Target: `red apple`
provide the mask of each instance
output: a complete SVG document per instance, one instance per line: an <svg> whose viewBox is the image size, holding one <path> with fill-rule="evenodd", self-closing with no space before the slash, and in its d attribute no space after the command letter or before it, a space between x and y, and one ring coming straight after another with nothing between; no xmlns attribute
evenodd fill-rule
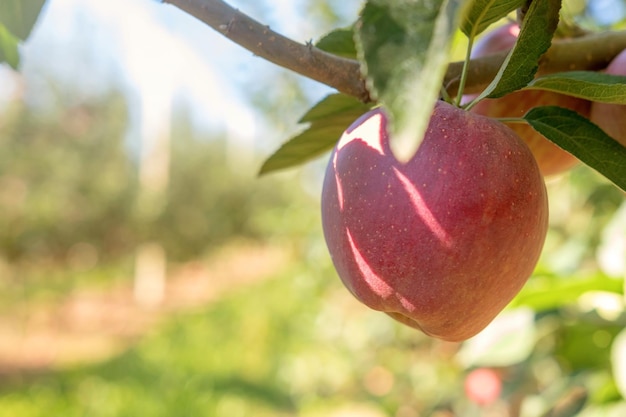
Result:
<svg viewBox="0 0 626 417"><path fill-rule="evenodd" d="M484 99L470 110L475 113L494 118L509 117L523 117L532 107L552 105L571 109L588 118L591 104L587 101L556 93L537 90L527 90L514 92L504 97L496 99ZM509 125L529 146L538 163L541 173L545 176L555 175L568 170L578 163L577 159L551 142L527 124L511 123ZM478 41L472 51L472 58L482 57L493 53L512 48L519 33L519 27L515 24L507 24L488 33ZM463 102L468 102L477 95L463 97Z"/></svg>
<svg viewBox="0 0 626 417"><path fill-rule="evenodd" d="M626 147L626 105L619 105L594 102L591 107L591 113L590 120L596 124L612 137ZM604 72L615 75L626 75L626 49L614 58Z"/></svg>
<svg viewBox="0 0 626 417"><path fill-rule="evenodd" d="M533 271L541 251L546 234L548 213L545 185L530 150L513 131L500 122L456 108L444 102L437 102L424 139L417 153L405 164L399 162L390 152L386 114L379 108L368 112L352 124L340 139L330 158L323 185L321 207L324 234L333 263L343 283L361 302L429 335L449 341L461 341L478 333L500 312L519 291Z"/></svg>

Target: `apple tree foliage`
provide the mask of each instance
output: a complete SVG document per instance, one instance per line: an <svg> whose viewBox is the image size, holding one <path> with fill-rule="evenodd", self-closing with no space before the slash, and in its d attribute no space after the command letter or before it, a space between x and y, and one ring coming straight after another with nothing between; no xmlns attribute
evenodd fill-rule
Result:
<svg viewBox="0 0 626 417"><path fill-rule="evenodd" d="M350 123L375 105L383 104L393 120L393 150L399 159L407 161L417 150L436 100L443 99L458 104L463 90L480 94L476 100L500 97L522 89L547 90L596 102L626 104L626 77L603 74L601 69L626 46L626 33L587 29L576 40L577 56L550 52L564 50L560 34L571 29L562 19L562 5L560 0L364 0L360 14L349 27L336 29L307 46L311 51L321 51L346 63L356 65L367 92L367 98L340 92L329 95L313 106L299 121L307 126L302 132L287 141L262 164L260 173L264 174L299 165L328 153ZM608 384L598 378L589 380L599 388L594 396L597 402L626 395L626 333L620 331L626 322L622 281L598 276L563 281L548 273L533 279L510 306L518 308L497 320L481 339L465 342L458 356L468 366L500 366L517 364L516 373L531 372L524 364L551 349L561 358L566 358L573 374L581 375L588 369L610 367L616 383ZM622 190L626 190L626 149L585 117L565 108L547 106L532 108L519 122L527 123L550 140L602 175ZM468 44L468 56L475 38L503 19L518 19L522 28L515 46L499 60L486 62L487 66L497 61L497 68L482 82L474 69L486 68L473 61L451 62L452 45L458 36L464 36ZM19 67L19 43L26 39L44 5L44 0L0 0L0 61ZM577 300L589 307L585 313L565 313L566 318L585 317L585 324L575 327L568 321L559 329L561 344L531 351L541 338L527 322ZM211 10L220 0L165 0L185 10ZM236 33L236 26L217 22L216 26L228 37ZM603 55L586 67L578 63L595 53L596 45ZM576 352L569 350L571 340L587 344ZM237 42L254 46L254 40L239 38ZM599 349L600 344L610 351L610 357ZM585 325L602 329L590 333ZM588 333L599 340L587 340ZM552 70L542 72L542 64ZM611 311L618 316L607 319Z"/></svg>
<svg viewBox="0 0 626 417"><path fill-rule="evenodd" d="M445 90L443 83L450 56L450 45L458 29L471 41L495 22L508 16L517 9L525 6L526 1L414 2L390 2L382 1L367 1L359 18L352 27L331 32L316 42L318 47L331 53L359 59L371 95L387 107L394 120L394 150L399 158L408 159L418 147L434 102ZM536 76L540 60L549 48L559 22L560 1L535 1L527 7L517 43L507 56L492 81L477 98L496 98L521 89L542 89L599 102L621 104L625 102L626 78L593 71L564 71ZM626 189L626 149L585 118L567 109L547 106L533 109L524 116L525 122L562 148L602 174L622 189ZM310 124L304 132L288 141L267 160L261 169L261 174L299 164L331 149L345 127L338 118L362 114L366 104L338 94L329 96L316 105L311 111L325 116ZM311 122L307 114L300 122Z"/></svg>

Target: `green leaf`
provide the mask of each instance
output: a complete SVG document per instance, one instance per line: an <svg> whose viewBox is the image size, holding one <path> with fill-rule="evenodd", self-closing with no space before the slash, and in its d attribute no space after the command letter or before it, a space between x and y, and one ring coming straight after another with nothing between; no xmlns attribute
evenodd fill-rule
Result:
<svg viewBox="0 0 626 417"><path fill-rule="evenodd" d="M541 106L532 109L523 117L532 127L548 139L575 156L583 162L594 169L617 185L621 189L626 191L626 148L609 136L600 128L574 111L556 106Z"/></svg>
<svg viewBox="0 0 626 417"><path fill-rule="evenodd" d="M467 9L461 24L461 30L468 38L472 38L481 33L491 24L505 17L510 13L518 8L522 7L526 2L526 0L472 0Z"/></svg>
<svg viewBox="0 0 626 417"><path fill-rule="evenodd" d="M588 71L570 71L572 72L557 73L543 76L536 79L529 84L528 89L538 89L551 91L592 101L620 104L626 104L626 76L613 75L600 72Z"/></svg>
<svg viewBox="0 0 626 417"><path fill-rule="evenodd" d="M316 104L303 115L299 121L299 123L313 122L318 120L330 118L342 114L357 114L353 121L357 119L362 114L369 110L370 106L364 104L353 97L344 94L336 93L328 96Z"/></svg>
<svg viewBox="0 0 626 417"><path fill-rule="evenodd" d="M356 36L357 51L363 64L370 92L383 103L390 116L392 122L390 126L392 134L391 147L398 160L406 161L412 157L420 144L442 84L443 77L449 60L451 40L457 28L465 2L460 0L402 1L369 0L362 11L360 23L357 27Z"/></svg>
<svg viewBox="0 0 626 417"><path fill-rule="evenodd" d="M517 307L524 306L532 308L534 311L539 312L551 310L564 306L573 304L584 294L593 291L604 291L618 293L622 293L624 284L623 280L612 279L602 275L579 278L575 278L563 279L559 277L537 275L532 278L510 304L509 307Z"/></svg>
<svg viewBox="0 0 626 417"><path fill-rule="evenodd" d="M17 69L19 64L19 49L18 51L19 40L12 33L8 31L4 25L0 24L0 63L7 62L13 69Z"/></svg>
<svg viewBox="0 0 626 417"><path fill-rule="evenodd" d="M355 120L371 108L352 97L342 94L333 94L328 96L314 106L300 119L301 123L310 122L311 124L306 130L291 139L284 144L272 155L265 161L260 170L259 175L299 165L312 159L332 149L343 133Z"/></svg>
<svg viewBox="0 0 626 417"><path fill-rule="evenodd" d="M478 99L486 97L497 98L525 87L533 80L537 70L540 57L548 50L554 33L558 24L560 5L560 0L544 0L532 2L525 16L516 44L509 54L493 81L481 94Z"/></svg>
<svg viewBox="0 0 626 417"><path fill-rule="evenodd" d="M8 30L18 38L24 40L28 37L40 14L47 0L0 0L0 24L4 24Z"/></svg>
<svg viewBox="0 0 626 417"><path fill-rule="evenodd" d="M315 46L320 49L333 54L347 58L354 59L358 58L354 39L354 31L352 27L349 28L343 28L334 30L324 36L317 42Z"/></svg>

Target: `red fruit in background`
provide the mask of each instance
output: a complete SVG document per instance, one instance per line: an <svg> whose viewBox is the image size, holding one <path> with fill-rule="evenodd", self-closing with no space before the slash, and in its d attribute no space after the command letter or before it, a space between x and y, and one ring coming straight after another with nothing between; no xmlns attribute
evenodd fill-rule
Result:
<svg viewBox="0 0 626 417"><path fill-rule="evenodd" d="M497 400L501 392L502 384L499 376L494 370L486 368L480 368L472 371L466 376L464 387L466 395L471 401L480 405L488 405Z"/></svg>
<svg viewBox="0 0 626 417"><path fill-rule="evenodd" d="M593 102L591 110L590 120L596 124L612 137L626 147L626 105L619 105ZM604 72L615 75L626 75L626 49L614 58Z"/></svg>
<svg viewBox="0 0 626 417"><path fill-rule="evenodd" d="M591 103L585 100L551 92L536 90L518 91L497 99L485 99L472 108L472 112L493 118L510 117L523 117L532 107L552 105L563 107L573 110L586 117L589 116ZM579 162L576 158L558 147L528 125L521 123L512 123L507 125L516 132L528 145L536 159L542 174L548 176L561 173L575 166ZM478 40L472 51L472 57L476 58L512 48L519 32L519 27L515 24L507 24L488 33L482 38ZM477 95L463 97L466 104Z"/></svg>
<svg viewBox="0 0 626 417"><path fill-rule="evenodd" d="M424 139L416 155L406 164L399 163L390 151L386 116L381 109L372 110L353 123L342 136L331 156L324 180L321 205L324 234L335 268L346 287L363 303L429 335L449 341L462 341L481 331L519 291L533 271L541 251L546 234L548 213L545 185L530 150L513 131L497 121L461 110L443 102L437 102Z"/></svg>

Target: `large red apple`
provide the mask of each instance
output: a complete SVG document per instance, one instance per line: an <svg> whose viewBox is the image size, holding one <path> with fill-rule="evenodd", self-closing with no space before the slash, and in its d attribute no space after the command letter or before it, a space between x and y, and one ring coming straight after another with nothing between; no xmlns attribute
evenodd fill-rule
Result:
<svg viewBox="0 0 626 417"><path fill-rule="evenodd" d="M429 335L451 341L461 341L478 333L500 312L519 291L533 271L541 251L546 234L548 213L545 185L530 150L514 132L500 122L459 109L444 102L437 102L424 139L417 153L405 164L400 163L390 152L386 115L380 108L370 111L352 124L340 139L330 158L323 185L321 207L324 234L333 263L344 284L361 302Z"/></svg>
<svg viewBox="0 0 626 417"><path fill-rule="evenodd" d="M587 101L556 93L537 90L527 90L512 93L504 97L496 99L484 99L470 110L476 113L494 118L513 117L523 117L532 107L553 105L568 108L588 118L591 104ZM545 176L555 175L568 170L578 163L577 159L551 142L527 124L517 123L508 124L527 144L533 153L538 163L541 173ZM519 25L511 23L500 27L488 33L478 41L472 51L472 57L476 58L512 48L519 33ZM464 102L468 102L476 95L464 97Z"/></svg>
<svg viewBox="0 0 626 417"><path fill-rule="evenodd" d="M594 102L592 105L590 119L600 127L608 134L623 145L626 146L626 105L618 105ZM614 58L604 72L615 75L626 75L626 49Z"/></svg>

